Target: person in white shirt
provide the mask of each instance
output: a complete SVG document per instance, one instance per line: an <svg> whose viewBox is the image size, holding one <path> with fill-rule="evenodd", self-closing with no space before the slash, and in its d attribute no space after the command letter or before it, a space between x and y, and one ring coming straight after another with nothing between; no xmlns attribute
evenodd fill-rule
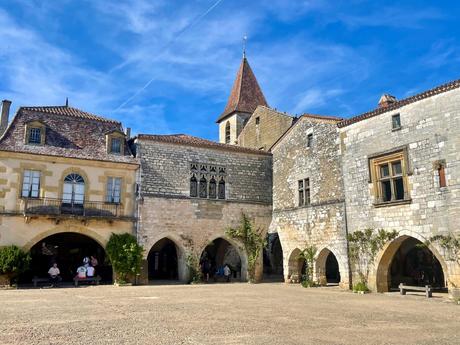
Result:
<svg viewBox="0 0 460 345"><path fill-rule="evenodd" d="M57 268L57 263L53 263L53 266L49 269L48 273L50 278L50 281L53 287L56 287L62 279L61 279L60 275L60 271L58 267Z"/></svg>
<svg viewBox="0 0 460 345"><path fill-rule="evenodd" d="M226 279L227 282L230 282L231 272L231 270L227 264L224 267L223 272L224 270L224 275Z"/></svg>
<svg viewBox="0 0 460 345"><path fill-rule="evenodd" d="M94 277L95 269L93 266L88 266L86 269L86 276L89 278Z"/></svg>
<svg viewBox="0 0 460 345"><path fill-rule="evenodd" d="M86 278L87 268L85 266L81 266L77 268L77 276L76 278L80 279L84 279Z"/></svg>

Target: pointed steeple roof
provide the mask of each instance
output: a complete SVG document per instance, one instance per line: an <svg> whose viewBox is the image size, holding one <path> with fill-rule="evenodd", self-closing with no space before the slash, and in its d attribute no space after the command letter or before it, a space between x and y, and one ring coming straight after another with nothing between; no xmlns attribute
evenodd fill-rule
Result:
<svg viewBox="0 0 460 345"><path fill-rule="evenodd" d="M245 56L244 55L241 63L234 83L226 106L224 112L219 117L216 122L218 123L235 112L240 112L252 114L259 105L268 106L267 102L254 74Z"/></svg>

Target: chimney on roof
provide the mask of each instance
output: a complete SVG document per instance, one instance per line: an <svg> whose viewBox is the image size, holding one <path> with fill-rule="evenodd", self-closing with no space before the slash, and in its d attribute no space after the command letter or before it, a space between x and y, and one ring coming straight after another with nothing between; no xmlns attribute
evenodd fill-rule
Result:
<svg viewBox="0 0 460 345"><path fill-rule="evenodd" d="M389 106L397 102L397 101L396 97L389 94L383 94L380 99L378 103L378 107L380 108L384 108Z"/></svg>
<svg viewBox="0 0 460 345"><path fill-rule="evenodd" d="M8 125L9 117L9 112L11 104L11 101L7 100L3 100L2 102L2 106L0 118L0 136L2 136L6 129Z"/></svg>
<svg viewBox="0 0 460 345"><path fill-rule="evenodd" d="M126 128L125 133L127 141L129 138L130 140L131 134L131 128L127 127L129 128Z"/></svg>

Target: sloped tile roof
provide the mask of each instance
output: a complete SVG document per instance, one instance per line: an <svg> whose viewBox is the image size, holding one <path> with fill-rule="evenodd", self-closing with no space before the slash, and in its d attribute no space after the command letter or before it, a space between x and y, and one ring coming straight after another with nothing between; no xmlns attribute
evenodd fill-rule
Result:
<svg viewBox="0 0 460 345"><path fill-rule="evenodd" d="M441 85L434 88L415 95L395 102L385 107L381 107L365 113L344 120L338 123L338 127L341 128L363 120L382 114L387 112L396 110L404 106L439 94L450 91L455 89L460 88L460 79L458 80L452 81Z"/></svg>
<svg viewBox="0 0 460 345"><path fill-rule="evenodd" d="M115 131L122 132L123 128L120 122L91 114L78 109L64 106L46 107L20 107L12 121L0 140L0 150L25 153L83 159L138 164L125 141L125 151L121 154L108 154L106 147L106 134ZM39 121L45 125L45 145L31 145L25 143L25 126L32 121Z"/></svg>
<svg viewBox="0 0 460 345"><path fill-rule="evenodd" d="M224 112L219 117L216 122L219 123L234 112L240 112L252 114L259 105L268 106L265 97L249 64L245 56L241 63L226 106Z"/></svg>
<svg viewBox="0 0 460 345"><path fill-rule="evenodd" d="M184 134L161 135L139 134L136 139L143 140L150 140L154 141L180 145L198 147L214 149L237 152L246 153L265 155L272 155L269 153L264 151L248 148L232 145L219 143L212 141L188 135Z"/></svg>

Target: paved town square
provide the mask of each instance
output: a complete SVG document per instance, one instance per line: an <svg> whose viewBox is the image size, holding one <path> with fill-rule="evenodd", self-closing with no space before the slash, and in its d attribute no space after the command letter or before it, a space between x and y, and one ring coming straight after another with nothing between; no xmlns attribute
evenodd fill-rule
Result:
<svg viewBox="0 0 460 345"><path fill-rule="evenodd" d="M375 294L359 295L333 287L306 289L298 285L278 283L268 283L253 285L242 283L227 284L179 285L165 285L129 287L106 286L74 288L2 290L0 294L2 305L0 312L0 344L231 344L418 344L460 344L460 330L459 326L460 308L441 297L427 299L420 295Z"/></svg>

